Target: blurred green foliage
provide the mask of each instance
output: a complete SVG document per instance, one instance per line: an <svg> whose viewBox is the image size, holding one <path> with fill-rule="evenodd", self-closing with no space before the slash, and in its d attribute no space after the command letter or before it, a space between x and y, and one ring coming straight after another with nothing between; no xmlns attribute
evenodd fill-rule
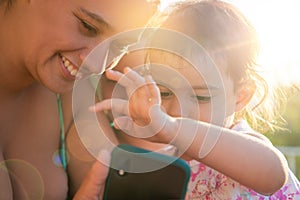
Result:
<svg viewBox="0 0 300 200"><path fill-rule="evenodd" d="M265 135L272 141L272 143L276 146L295 146L300 147L300 92L299 90L292 92L294 93L289 96L288 97L288 101L285 110L283 114L283 117L286 121L286 125L283 130L278 130L274 132L276 133L269 133ZM300 157L299 155L296 159L296 163L297 173L295 174L300 181Z"/></svg>

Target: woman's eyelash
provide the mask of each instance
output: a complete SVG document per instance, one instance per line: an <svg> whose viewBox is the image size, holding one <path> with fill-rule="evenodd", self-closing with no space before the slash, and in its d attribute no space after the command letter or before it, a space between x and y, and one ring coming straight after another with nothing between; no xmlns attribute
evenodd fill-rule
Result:
<svg viewBox="0 0 300 200"><path fill-rule="evenodd" d="M98 32L96 28L95 28L84 20L82 19L80 19L81 22L84 28L90 32L95 33L93 34L97 34L97 32Z"/></svg>
<svg viewBox="0 0 300 200"><path fill-rule="evenodd" d="M85 28L89 30L93 30L93 27L88 24L88 23L83 20L80 20L82 24Z"/></svg>
<svg viewBox="0 0 300 200"><path fill-rule="evenodd" d="M83 18L85 17L82 17L79 15L75 13L74 12L74 16L77 18L80 23L81 27L80 26L81 31L83 31L90 36L96 36L98 33L99 32L97 27L93 26L91 23L87 22L88 21Z"/></svg>

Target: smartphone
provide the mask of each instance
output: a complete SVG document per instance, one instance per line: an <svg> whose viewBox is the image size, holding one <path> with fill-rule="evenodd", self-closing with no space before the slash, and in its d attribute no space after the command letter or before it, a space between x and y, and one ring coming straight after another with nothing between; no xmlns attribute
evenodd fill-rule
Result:
<svg viewBox="0 0 300 200"><path fill-rule="evenodd" d="M187 188L190 176L190 168L186 161L179 158L154 152L124 144L121 144L115 148L112 152L109 174L108 175L104 192L104 200L120 200L125 199L136 200L148 200L185 199Z"/></svg>

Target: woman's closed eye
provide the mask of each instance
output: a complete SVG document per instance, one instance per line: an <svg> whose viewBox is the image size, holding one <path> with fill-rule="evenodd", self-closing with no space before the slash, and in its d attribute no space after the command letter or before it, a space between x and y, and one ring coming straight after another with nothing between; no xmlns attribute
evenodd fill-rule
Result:
<svg viewBox="0 0 300 200"><path fill-rule="evenodd" d="M98 32L99 31L87 22L83 20L80 20L82 24L83 28L85 28L87 32L91 35L97 35Z"/></svg>
<svg viewBox="0 0 300 200"><path fill-rule="evenodd" d="M82 19L79 19L79 20L81 24L81 29L80 27L81 32L82 32L86 35L91 37L96 36L97 36L99 31L98 30L98 29L86 21Z"/></svg>
<svg viewBox="0 0 300 200"><path fill-rule="evenodd" d="M79 25L79 31L83 34L89 37L94 37L98 35L99 34L99 30L97 26L96 26L91 22L90 22L91 20L89 21L87 17L84 17L84 15L80 13L79 14L75 13L74 12L74 16L78 19Z"/></svg>

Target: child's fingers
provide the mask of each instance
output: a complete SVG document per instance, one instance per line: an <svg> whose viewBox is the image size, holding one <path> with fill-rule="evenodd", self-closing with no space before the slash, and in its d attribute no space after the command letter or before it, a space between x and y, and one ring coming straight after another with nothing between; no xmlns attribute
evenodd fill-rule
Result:
<svg viewBox="0 0 300 200"><path fill-rule="evenodd" d="M153 98L158 99L158 102L154 102L156 103L160 103L160 91L156 84L151 75L149 75L145 77L146 83L147 83L150 95Z"/></svg>
<svg viewBox="0 0 300 200"><path fill-rule="evenodd" d="M126 76L136 85L132 85L129 91L128 90L128 94L130 97L133 93L134 92L138 91L139 93L138 95L140 96L148 99L152 97L156 99L160 98L159 97L159 91L157 87L155 82L150 75L145 77L142 76L137 72L127 67L127 68L124 69L124 73L126 73ZM156 102L154 103L158 103L160 102ZM142 89L142 90L139 89L143 88Z"/></svg>
<svg viewBox="0 0 300 200"><path fill-rule="evenodd" d="M111 80L118 81L123 75L122 73L114 70L109 69L107 70L106 70L105 74L107 78Z"/></svg>
<svg viewBox="0 0 300 200"><path fill-rule="evenodd" d="M129 114L128 105L128 101L121 99L107 99L100 102L95 104L95 105L89 107L89 110L93 112L98 112L106 110L111 110L117 113L124 114L122 115L127 115Z"/></svg>
<svg viewBox="0 0 300 200"><path fill-rule="evenodd" d="M100 112L106 110L110 110L112 108L111 103L111 99L107 99L102 101L98 103L97 103L94 105L89 107L89 110L92 112Z"/></svg>
<svg viewBox="0 0 300 200"><path fill-rule="evenodd" d="M106 77L109 79L117 82L124 87L128 88L128 87L133 85L132 79L131 81L127 76L120 72L112 70L107 70L106 73Z"/></svg>
<svg viewBox="0 0 300 200"><path fill-rule="evenodd" d="M140 74L133 70L128 67L127 66L124 70L124 74L120 72L111 70L107 70L106 74L107 78L108 78L111 80L117 81L120 85L126 88L128 96L130 96L136 91L143 86L147 85L147 81L146 78L142 77ZM155 95L153 96L156 97L158 96L157 91L155 93L155 89L154 87L154 91ZM153 79L152 78L149 82L152 84L154 83ZM150 93L146 90L144 90L144 92L145 94Z"/></svg>
<svg viewBox="0 0 300 200"><path fill-rule="evenodd" d="M143 78L140 74L133 70L128 67L127 66L124 70L124 72L127 78L128 78L135 83L137 87L139 87L145 84L145 81L144 76Z"/></svg>

